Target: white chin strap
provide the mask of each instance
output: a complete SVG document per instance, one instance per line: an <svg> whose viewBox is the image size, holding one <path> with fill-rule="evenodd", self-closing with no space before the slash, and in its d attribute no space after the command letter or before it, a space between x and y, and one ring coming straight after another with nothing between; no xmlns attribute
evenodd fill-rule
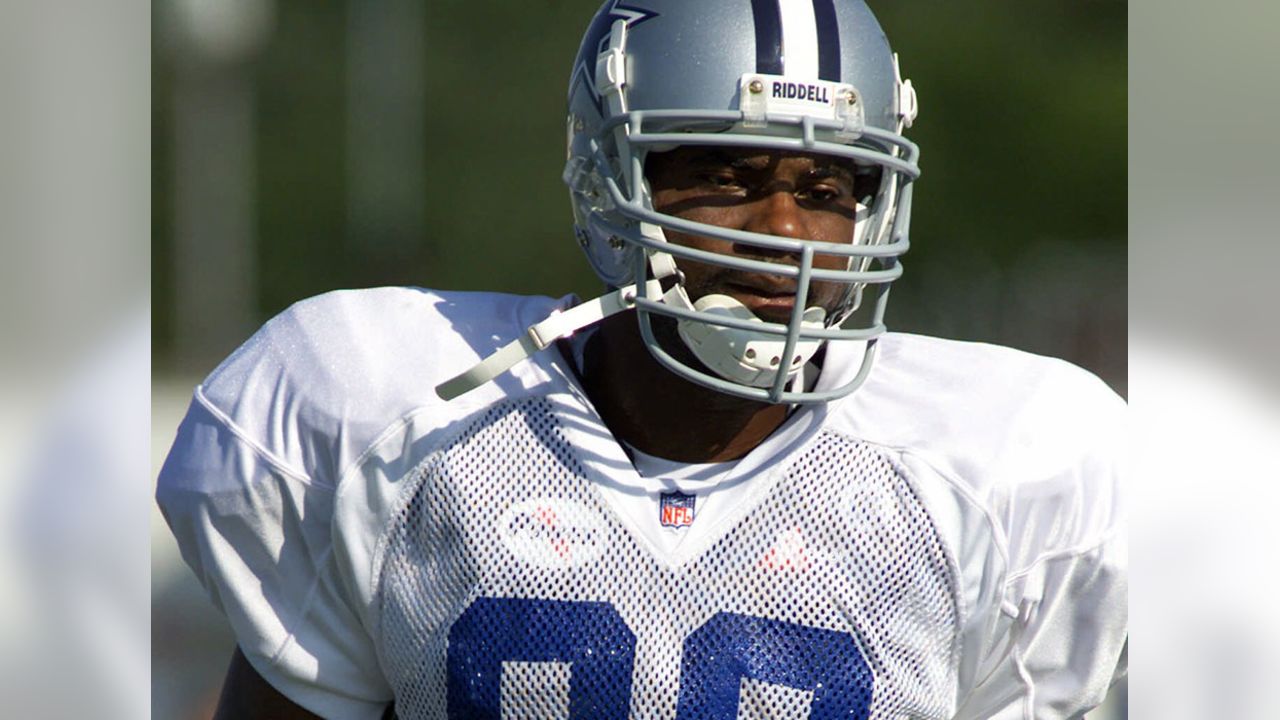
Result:
<svg viewBox="0 0 1280 720"><path fill-rule="evenodd" d="M528 328L525 333L460 374L438 385L436 391L441 400L451 400L496 378L521 361L579 330L612 315L634 307L637 287L633 284L567 310L554 312L550 317ZM785 337L758 331L737 329L704 322L678 320L678 333L697 358L710 369L726 379L755 387L770 387L782 362ZM708 295L692 303L682 287L677 285L662 296L665 302L687 309L765 324L740 302L726 295ZM798 340L786 371L789 379L794 378L822 344L822 340ZM822 329L826 313L822 308L812 307L805 310L801 326L807 329ZM662 293L659 280L648 280L645 294L653 298Z"/></svg>
<svg viewBox="0 0 1280 720"><path fill-rule="evenodd" d="M442 400L449 401L494 379L525 359L580 330L610 316L634 307L637 285L630 285L563 311L558 310L542 321L527 328L525 333L480 361L464 372L436 386L436 393ZM646 282L646 294L651 297L661 293L660 284L655 279Z"/></svg>
<svg viewBox="0 0 1280 720"><path fill-rule="evenodd" d="M728 327L711 323L680 319L678 323L679 336L698 359L712 371L728 380L753 387L766 388L772 386L781 367L790 382L822 345L822 340L798 340L789 359L782 357L785 347L785 336L758 331ZM663 302L714 316L734 318L761 325L766 323L739 301L729 296L717 294L707 295L692 304L683 288L677 285L665 294ZM826 313L821 307L809 307L804 311L801 326L805 329L823 329Z"/></svg>

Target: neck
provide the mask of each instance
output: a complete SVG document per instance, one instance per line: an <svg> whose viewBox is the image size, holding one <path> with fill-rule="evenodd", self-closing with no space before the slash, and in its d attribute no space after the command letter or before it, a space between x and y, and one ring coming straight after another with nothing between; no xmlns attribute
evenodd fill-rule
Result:
<svg viewBox="0 0 1280 720"><path fill-rule="evenodd" d="M627 311L604 320L586 348L583 376L584 388L614 437L648 454L680 462L702 463L740 459L771 435L788 418L788 406L763 403L731 396L691 383L661 366L644 345L634 313ZM684 347L670 349L684 352Z"/></svg>

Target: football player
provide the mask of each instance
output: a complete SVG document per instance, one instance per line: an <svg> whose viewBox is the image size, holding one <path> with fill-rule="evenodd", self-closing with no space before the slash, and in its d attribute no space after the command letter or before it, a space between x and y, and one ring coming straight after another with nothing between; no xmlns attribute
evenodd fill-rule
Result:
<svg viewBox="0 0 1280 720"><path fill-rule="evenodd" d="M222 696L223 717L440 718L1075 718L1101 701L1121 661L1126 625L1122 489L1123 403L1095 377L1066 363L1002 348L884 332L888 283L900 275L919 151L903 134L916 115L916 98L873 15L860 0L609 0L590 22L570 77L566 173L580 244L609 291L591 301L400 288L336 292L301 302L270 322L200 385L160 477L158 498L188 561L230 621L240 644Z"/></svg>

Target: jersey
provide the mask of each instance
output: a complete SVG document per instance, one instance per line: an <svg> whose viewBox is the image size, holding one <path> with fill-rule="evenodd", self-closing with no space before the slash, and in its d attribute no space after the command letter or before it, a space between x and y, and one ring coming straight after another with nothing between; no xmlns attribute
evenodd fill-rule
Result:
<svg viewBox="0 0 1280 720"><path fill-rule="evenodd" d="M188 562L229 619L246 656L262 676L295 702L325 717L377 718L392 701L400 718L1072 718L1100 702L1120 660L1126 629L1122 402L1097 379L1071 365L999 347L893 334L878 340L875 368L856 394L830 404L798 407L780 429L740 461L684 473L651 457L638 464L609 432L575 378L571 353L543 352L501 378L446 404L432 389L570 300L400 289L334 292L296 305L266 326L200 385L159 478L158 499ZM818 385L843 382L861 362L831 346Z"/></svg>

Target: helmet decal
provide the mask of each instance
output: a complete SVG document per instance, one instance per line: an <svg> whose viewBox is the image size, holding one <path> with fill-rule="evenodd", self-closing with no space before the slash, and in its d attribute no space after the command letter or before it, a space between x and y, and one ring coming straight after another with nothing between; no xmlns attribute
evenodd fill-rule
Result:
<svg viewBox="0 0 1280 720"><path fill-rule="evenodd" d="M570 96L578 83L582 83L587 89L598 111L602 111L601 98L594 84L594 60L605 49L613 23L618 20L625 20L628 30L646 21L658 16L658 13L630 4L625 4L620 0L613 0L607 10L603 9L594 16L584 36L582 47L592 49L592 53L581 53L570 78Z"/></svg>

